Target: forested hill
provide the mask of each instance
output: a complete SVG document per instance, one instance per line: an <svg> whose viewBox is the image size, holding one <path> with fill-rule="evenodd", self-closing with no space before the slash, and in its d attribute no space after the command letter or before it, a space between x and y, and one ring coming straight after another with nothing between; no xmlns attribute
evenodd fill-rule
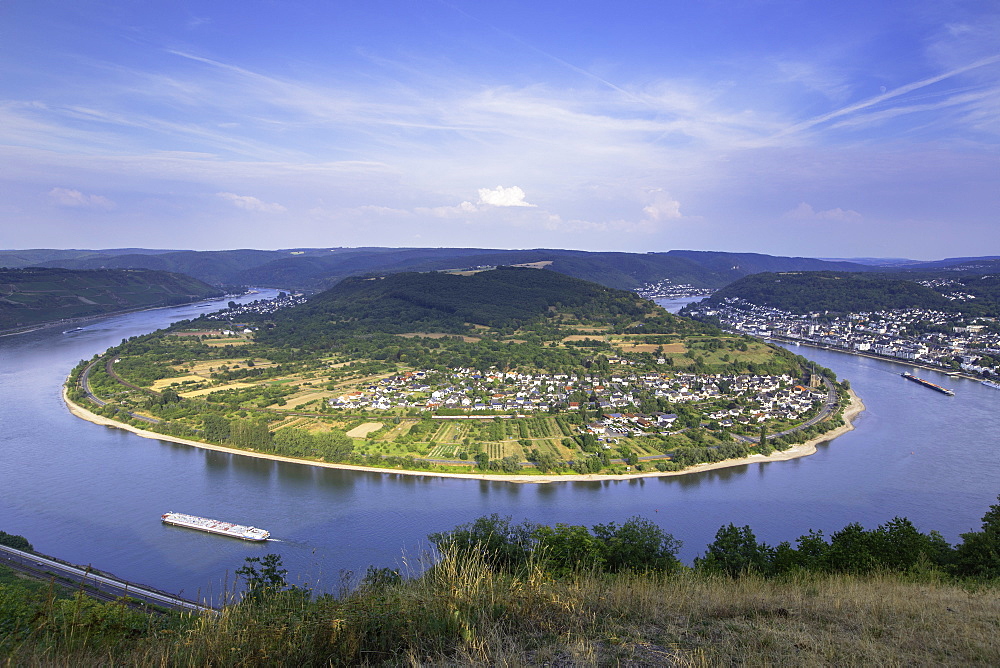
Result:
<svg viewBox="0 0 1000 668"><path fill-rule="evenodd" d="M955 305L936 291L915 282L880 273L808 272L784 273L772 273L768 272L746 276L718 291L708 299L707 303L721 303L730 298L739 298L756 305L775 308L799 314L819 311L846 312L868 312L882 310L917 308L956 311Z"/></svg>
<svg viewBox="0 0 1000 668"><path fill-rule="evenodd" d="M96 316L130 309L181 304L210 297L223 296L220 290L190 276L162 271L138 270L74 270L47 268L26 268L22 269L0 269L0 330L28 327L65 319Z"/></svg>
<svg viewBox="0 0 1000 668"><path fill-rule="evenodd" d="M652 253L599 252L559 249L537 249L519 250L452 248L368 248L311 248L274 250L174 251L131 249L63 251L41 249L18 251L0 251L0 266L16 267L41 266L77 269L115 268L145 268L185 273L215 285L263 285L311 291L323 290L350 276L540 263L549 270L621 289L633 289L663 280L705 288L721 287L742 276L760 271L871 271L871 267L848 262L832 262L800 257L781 257L757 254L674 250Z"/></svg>
<svg viewBox="0 0 1000 668"><path fill-rule="evenodd" d="M502 267L469 275L438 273L401 273L379 278L349 278L327 291L313 297L303 306L280 312L274 327L261 331L257 339L263 342L300 342L335 332L358 334L369 332L397 333L420 332L469 333L478 327L509 331L569 316L580 321L592 321L621 326L636 322L681 321L632 293L613 289L553 272L537 269Z"/></svg>

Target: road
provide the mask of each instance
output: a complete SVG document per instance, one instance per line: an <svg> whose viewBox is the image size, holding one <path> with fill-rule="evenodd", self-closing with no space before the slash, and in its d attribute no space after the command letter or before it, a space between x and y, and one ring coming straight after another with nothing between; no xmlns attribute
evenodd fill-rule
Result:
<svg viewBox="0 0 1000 668"><path fill-rule="evenodd" d="M57 583L84 586L83 592L99 600L112 601L125 597L136 600L143 604L190 612L217 612L213 608L154 589L118 578L110 574L97 571L91 568L67 564L47 556L31 552L27 552L0 545L0 562L17 570L38 578L50 580L54 579Z"/></svg>

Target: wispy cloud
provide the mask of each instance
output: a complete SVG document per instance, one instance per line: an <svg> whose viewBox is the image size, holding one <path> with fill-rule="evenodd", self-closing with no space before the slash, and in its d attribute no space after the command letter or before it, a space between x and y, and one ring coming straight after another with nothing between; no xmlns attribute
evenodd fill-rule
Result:
<svg viewBox="0 0 1000 668"><path fill-rule="evenodd" d="M771 141L790 135L803 132L837 119L860 113L889 101L902 97L912 92L975 70L989 66L1000 62L1000 55L984 58L970 64L955 68L949 71L901 86L861 101L789 126L771 137ZM948 104L947 100L941 104Z"/></svg>
<svg viewBox="0 0 1000 668"><path fill-rule="evenodd" d="M265 202L255 197L226 192L218 192L217 196L231 203L238 208L257 213L283 213L288 210L282 204Z"/></svg>
<svg viewBox="0 0 1000 668"><path fill-rule="evenodd" d="M108 198L101 195L86 194L78 190L59 187L55 187L50 190L48 194L51 201L59 206L65 207L107 211L116 208L116 204Z"/></svg>
<svg viewBox="0 0 1000 668"><path fill-rule="evenodd" d="M802 202L794 209L787 212L783 215L785 219L808 222L826 221L846 223L849 222L859 222L863 220L863 216L856 211L839 208L817 211L808 203Z"/></svg>

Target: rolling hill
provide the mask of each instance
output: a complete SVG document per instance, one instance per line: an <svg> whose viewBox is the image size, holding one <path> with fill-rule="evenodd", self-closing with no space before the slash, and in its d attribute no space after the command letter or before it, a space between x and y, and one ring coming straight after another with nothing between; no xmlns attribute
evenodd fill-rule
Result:
<svg viewBox="0 0 1000 668"><path fill-rule="evenodd" d="M109 269L101 270L72 270L49 268L0 269L0 330L23 328L66 319L97 316L131 309L180 304L215 296L222 296L222 291L187 275L162 271Z"/></svg>

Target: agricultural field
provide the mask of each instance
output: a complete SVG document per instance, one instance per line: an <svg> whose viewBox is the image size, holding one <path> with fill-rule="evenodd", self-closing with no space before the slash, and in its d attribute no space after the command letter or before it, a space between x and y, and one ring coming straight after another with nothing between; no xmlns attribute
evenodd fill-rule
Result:
<svg viewBox="0 0 1000 668"><path fill-rule="evenodd" d="M481 272L466 278L431 275L356 282L331 316L322 300L298 320L296 337L282 331L279 323L237 326L244 334L233 336L197 321L131 340L108 352L117 362L92 366L89 377L94 393L108 404L100 410L126 420L142 415L164 432L237 447L310 459L405 468L460 466L506 472L575 472L665 470L789 446L793 437L758 442L763 434L784 430L813 415L805 411L826 399L826 389L806 388L808 370L792 354L747 337L727 335L704 325L678 319L631 295L571 283L572 290L595 292L591 302L573 293L552 293L550 306L534 305L537 315L516 314L550 287L546 271ZM529 302L503 292L488 292L479 300L443 289L437 294L446 315L428 315L417 308L444 281L515 281L532 283ZM413 298L392 307L390 301L417 289L406 280L423 284ZM493 323L454 321L457 311ZM367 292L391 289L397 292L366 296ZM405 327L397 308L413 320ZM379 316L377 327L364 319Z"/></svg>

